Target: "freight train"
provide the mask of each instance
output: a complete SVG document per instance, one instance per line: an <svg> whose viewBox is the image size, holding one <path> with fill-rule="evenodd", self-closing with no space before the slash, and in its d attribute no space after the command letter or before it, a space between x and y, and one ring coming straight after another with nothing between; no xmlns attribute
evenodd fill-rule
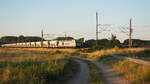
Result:
<svg viewBox="0 0 150 84"><path fill-rule="evenodd" d="M81 45L81 43L77 40L53 40L49 41L44 41L30 42L15 43L5 44L0 45L3 47L8 47L19 48L17 47L24 48L42 48L40 47L47 48L74 48L82 46Z"/></svg>

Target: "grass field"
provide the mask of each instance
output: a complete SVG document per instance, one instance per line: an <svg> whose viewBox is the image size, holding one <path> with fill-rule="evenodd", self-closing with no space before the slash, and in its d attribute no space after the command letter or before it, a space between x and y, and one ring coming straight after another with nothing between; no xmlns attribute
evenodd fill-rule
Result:
<svg viewBox="0 0 150 84"><path fill-rule="evenodd" d="M72 60L68 57L64 56L65 54L60 51L46 52L48 51L40 51L24 49L18 49L0 48L0 84L60 84L60 81L62 83L70 78L74 75L76 74L78 68L78 64Z"/></svg>
<svg viewBox="0 0 150 84"><path fill-rule="evenodd" d="M17 48L0 48L0 84L10 84L8 83L14 84L18 84L22 83L27 84L45 84L49 83L54 84L63 84L63 82L74 76L78 71L78 67L79 65L74 61L70 59L70 56L81 57L90 59L95 60L100 60L102 61L106 64L110 66L115 70L116 70L119 75L123 75L126 79L130 80L133 84L141 84L147 82L149 83L150 79L150 68L146 66L140 65L134 64L136 63L129 62L125 60L119 60L109 55L110 54L124 54L125 57L129 54L137 55L135 56L130 56L132 57L136 57L137 59L137 56L142 59L144 58L149 59L149 50L142 48L122 49L116 49L102 50L89 53L82 52L78 49L55 49L37 48L39 49L31 48L25 48L21 49ZM101 73L97 70L99 70L96 66L89 62L85 62L89 65L91 78L89 79L89 83L92 84L101 84L102 77L100 77Z"/></svg>
<svg viewBox="0 0 150 84"><path fill-rule="evenodd" d="M116 48L112 48L114 49L110 49L96 50L98 51L87 53L89 52L82 52L87 49L79 49L76 51L72 52L74 56L76 56L86 58L93 60L99 60L100 57L104 55L115 54L127 53L132 52L139 52L145 50L145 48L126 48L122 49Z"/></svg>
<svg viewBox="0 0 150 84"><path fill-rule="evenodd" d="M103 55L105 56L101 56L99 60L101 61L105 64L107 64L107 65L112 67L116 72L118 74L122 76L126 79L128 80L133 84L150 84L150 68L149 66L139 65L132 62L130 62L126 60L120 60L111 56L112 55Z"/></svg>
<svg viewBox="0 0 150 84"><path fill-rule="evenodd" d="M83 57L94 60L99 60L101 61L105 64L112 67L115 70L117 74L122 75L125 79L129 80L132 84L150 84L150 67L142 65L140 65L130 62L126 60L120 60L111 56L111 54L117 54L121 55L124 54L124 56L128 56L137 58L141 59L148 60L150 59L149 57L150 53L150 49L142 48L127 48L123 49L113 48L115 49L101 50L89 53L76 52L76 56L77 54L78 56ZM86 54L86 56L81 55L83 54Z"/></svg>
<svg viewBox="0 0 150 84"><path fill-rule="evenodd" d="M132 57L133 58L140 59L148 61L150 61L150 49L146 49L144 50L139 52L135 52L121 53L117 55L123 56Z"/></svg>

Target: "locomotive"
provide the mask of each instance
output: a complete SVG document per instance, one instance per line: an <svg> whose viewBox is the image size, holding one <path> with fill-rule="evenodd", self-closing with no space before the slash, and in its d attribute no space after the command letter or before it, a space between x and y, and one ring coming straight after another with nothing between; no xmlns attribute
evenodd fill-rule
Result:
<svg viewBox="0 0 150 84"><path fill-rule="evenodd" d="M44 41L30 42L25 42L17 43L3 44L0 46L4 47L13 47L16 48L14 47L19 48L17 47L24 48L42 48L40 47L49 48L74 48L82 46L81 45L81 43L77 40L53 40L49 41Z"/></svg>

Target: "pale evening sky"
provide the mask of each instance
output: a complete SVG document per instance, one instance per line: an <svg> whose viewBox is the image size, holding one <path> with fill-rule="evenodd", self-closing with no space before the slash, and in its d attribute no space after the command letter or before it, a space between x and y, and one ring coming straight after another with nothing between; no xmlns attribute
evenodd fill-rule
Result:
<svg viewBox="0 0 150 84"><path fill-rule="evenodd" d="M109 38L111 37L111 33L116 35L118 39L123 40L128 38L126 34L120 32L119 28L117 27L123 27L127 26L128 28L129 19L132 18L133 20L133 27L134 31L133 34L133 38L140 39L150 40L150 0L0 0L0 37L5 35L9 36L11 35L16 36L20 35L31 36L40 36L40 33L41 29L44 29L44 33L49 34L55 34L55 36L64 36L65 32L68 36L72 36L78 39L79 38L84 37L87 39L95 39L95 16L96 10L99 14L99 23L102 24L111 24L111 26L103 26L99 29L104 31L99 34L99 39L105 38ZM49 36L54 38L54 35ZM107 29L107 31L103 30Z"/></svg>

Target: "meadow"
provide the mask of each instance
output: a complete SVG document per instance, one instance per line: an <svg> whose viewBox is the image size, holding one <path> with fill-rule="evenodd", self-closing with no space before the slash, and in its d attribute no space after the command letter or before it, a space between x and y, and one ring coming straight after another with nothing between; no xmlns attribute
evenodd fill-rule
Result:
<svg viewBox="0 0 150 84"><path fill-rule="evenodd" d="M116 73L128 80L133 84L149 84L150 82L150 68L149 66L141 65L131 62L127 60L122 60L112 57L114 56L108 55L103 55L105 56L101 56L99 60L100 61L109 66L116 71Z"/></svg>
<svg viewBox="0 0 150 84"><path fill-rule="evenodd" d="M145 61L150 61L150 49L145 49L145 50L138 52L133 52L123 53L117 54L117 55L130 57L138 59L147 60Z"/></svg>
<svg viewBox="0 0 150 84"><path fill-rule="evenodd" d="M80 49L71 53L74 53L72 54L76 56L77 55L81 57L86 58L93 60L99 60L100 57L104 55L115 54L129 53L134 52L134 53L139 52L145 50L145 48L127 48L119 49L118 47L114 47L116 48L108 49L97 50L93 52L84 52L88 50L86 49Z"/></svg>
<svg viewBox="0 0 150 84"><path fill-rule="evenodd" d="M18 49L0 48L0 84L60 84L61 81L61 84L62 84L68 80L76 74L78 70L78 64L65 55L62 51L57 51L59 50L48 52L50 51L42 51L26 49Z"/></svg>
<svg viewBox="0 0 150 84"><path fill-rule="evenodd" d="M93 52L88 53L82 52L85 50L80 50L80 53L78 52L72 54L76 54L81 57L86 58L93 60L100 61L109 66L116 71L117 74L124 77L124 78L128 80L133 84L150 84L150 67L148 66L142 65L127 61L128 60L121 60L116 58L110 55L115 54L117 54L118 55L131 57L139 59L148 60L149 62L150 56L150 49L144 48L127 48L121 49L117 48L113 48L113 49L100 50Z"/></svg>
<svg viewBox="0 0 150 84"><path fill-rule="evenodd" d="M115 54L139 58L142 59L149 59L149 50L144 48L133 48L121 49L117 48L104 50L100 50L93 52L84 52L83 53L84 49L55 49L37 48L39 49L31 48L25 48L21 49L17 48L0 48L0 84L29 84L60 84L60 82L65 84L65 82L75 76L78 71L79 67L78 63L71 59L70 56L80 57L103 62L105 64L113 68L116 72L118 74L122 76L133 84L143 84L147 82L149 83L150 81L150 68L146 66L133 63L126 60L120 60L111 56L111 54ZM102 84L103 77L101 77L101 73L100 71L95 64L91 63L92 62L85 61L88 65L90 70L90 74L89 83L92 84ZM132 56L132 55L136 55L137 56Z"/></svg>

